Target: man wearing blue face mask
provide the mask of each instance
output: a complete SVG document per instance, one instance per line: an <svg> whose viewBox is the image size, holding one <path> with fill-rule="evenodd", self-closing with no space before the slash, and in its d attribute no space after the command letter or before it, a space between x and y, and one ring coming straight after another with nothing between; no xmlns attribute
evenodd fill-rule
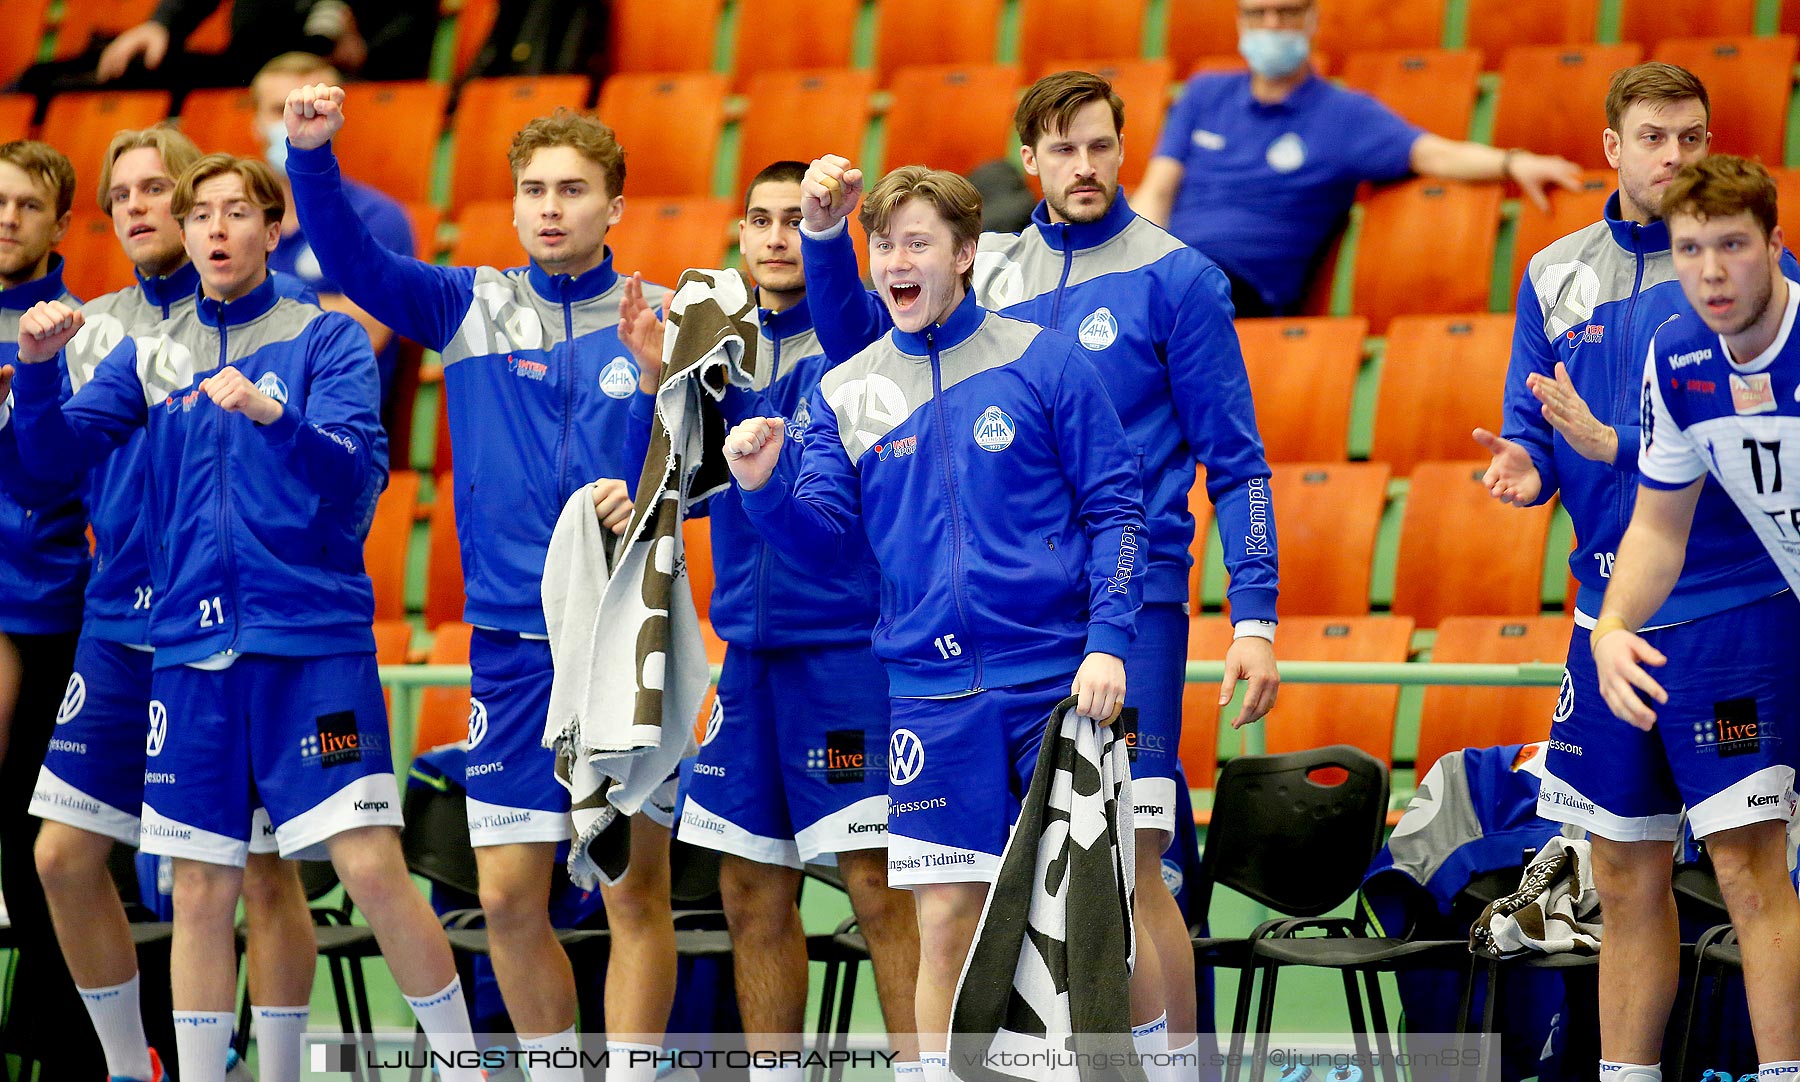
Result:
<svg viewBox="0 0 1800 1082"><path fill-rule="evenodd" d="M1238 317L1290 315L1300 306L1313 272L1349 210L1359 183L1399 180L1413 174L1459 180L1512 179L1541 208L1548 186L1578 188L1579 166L1564 159L1443 138L1412 125L1375 100L1318 78L1308 61L1318 23L1316 0L1238 0L1239 49L1251 71L1196 74L1169 113L1154 155L1132 199L1133 208L1214 260L1230 279Z"/></svg>
<svg viewBox="0 0 1800 1082"><path fill-rule="evenodd" d="M272 59L259 70L251 85L256 105L257 136L280 181L288 204L280 241L269 259L270 269L299 278L316 291L322 308L349 315L363 327L375 352L380 378L383 426L391 431L390 401L398 350L395 334L348 298L334 279L325 274L302 229L285 169L287 146L283 112L288 93L308 83L338 84L343 78L324 58L309 53L291 52ZM345 178L344 189L354 211L382 246L409 258L416 253L410 222L401 204L378 190Z"/></svg>

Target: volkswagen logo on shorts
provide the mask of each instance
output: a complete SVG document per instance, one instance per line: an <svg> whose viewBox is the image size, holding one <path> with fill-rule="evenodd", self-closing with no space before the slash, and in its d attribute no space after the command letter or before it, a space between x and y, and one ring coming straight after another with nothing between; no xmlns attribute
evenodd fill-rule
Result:
<svg viewBox="0 0 1800 1082"><path fill-rule="evenodd" d="M710 745L717 736L721 728L723 720L723 710L721 700L715 695L711 708L709 712L701 742L702 747Z"/></svg>
<svg viewBox="0 0 1800 1082"><path fill-rule="evenodd" d="M1562 680L1558 698L1553 715L1553 724L1565 721L1571 716L1574 705L1574 692L1571 675L1565 670Z"/></svg>
<svg viewBox="0 0 1800 1082"><path fill-rule="evenodd" d="M891 735L889 753L889 778L892 785L903 786L916 779L922 771L925 761L925 753L922 742L913 732L907 729L895 729Z"/></svg>
<svg viewBox="0 0 1800 1082"><path fill-rule="evenodd" d="M481 701L472 697L469 708L467 746L472 749L478 746L486 736L488 729L488 710Z"/></svg>
<svg viewBox="0 0 1800 1082"><path fill-rule="evenodd" d="M70 677L66 690L55 719L56 725L62 725L72 720L79 714L85 703L85 680L79 672L73 672Z"/></svg>
<svg viewBox="0 0 1800 1082"><path fill-rule="evenodd" d="M158 700L152 700L149 704L149 721L146 745L146 755L153 758L161 754L166 738L167 720L166 709L163 703Z"/></svg>

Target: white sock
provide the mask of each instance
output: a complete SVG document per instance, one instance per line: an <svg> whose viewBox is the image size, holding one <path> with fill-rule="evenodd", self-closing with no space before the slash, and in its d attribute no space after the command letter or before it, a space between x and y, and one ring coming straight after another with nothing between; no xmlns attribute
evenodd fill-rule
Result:
<svg viewBox="0 0 1800 1082"><path fill-rule="evenodd" d="M1188 1082L1198 1077L1200 1039L1196 1034L1195 1038L1180 1048L1171 1050L1171 1063L1168 1076L1175 1082Z"/></svg>
<svg viewBox="0 0 1800 1082"><path fill-rule="evenodd" d="M302 1045L309 1018L309 1005L268 1007L253 1005L254 1032L259 1054L259 1082L299 1082L302 1057Z"/></svg>
<svg viewBox="0 0 1800 1082"><path fill-rule="evenodd" d="M1168 1043L1168 1029L1166 1011L1153 1020L1133 1027L1132 1036L1135 1051L1140 1058L1146 1060L1142 1065L1149 1082L1168 1082L1170 1075L1167 1063Z"/></svg>
<svg viewBox="0 0 1800 1082"><path fill-rule="evenodd" d="M457 1056L459 1062L474 1062L476 1052L460 978L454 978L445 988L434 994L421 998L405 997L426 1035L433 1051L444 1057ZM482 1072L474 1067L464 1068L443 1065L438 1071L443 1082L482 1082Z"/></svg>
<svg viewBox="0 0 1800 1082"><path fill-rule="evenodd" d="M148 1045L140 1009L139 976L135 973L128 981L112 986L78 990L99 1039L110 1075L149 1082L152 1070Z"/></svg>
<svg viewBox="0 0 1800 1082"><path fill-rule="evenodd" d="M182 1065L182 1078L188 1082L224 1082L228 1049L231 1043L235 1018L232 1012L177 1011L173 1012L178 1054Z"/></svg>
<svg viewBox="0 0 1800 1082"><path fill-rule="evenodd" d="M578 1039L573 1025L564 1031L536 1038L519 1037L518 1044L522 1052L550 1057L544 1063L531 1058L526 1061L527 1076L533 1082L583 1082Z"/></svg>
<svg viewBox="0 0 1800 1082"><path fill-rule="evenodd" d="M894 1082L925 1082L923 1067L919 1061L900 1061L896 1060L894 1066Z"/></svg>
<svg viewBox="0 0 1800 1082"><path fill-rule="evenodd" d="M748 1082L802 1082L803 1072L801 1067L796 1066L768 1067L752 1066L748 1068Z"/></svg>
<svg viewBox="0 0 1800 1082"><path fill-rule="evenodd" d="M663 1054L662 1046L609 1040L607 1044L608 1062L605 1076L606 1082L654 1082L659 1066L658 1060Z"/></svg>
<svg viewBox="0 0 1800 1082"><path fill-rule="evenodd" d="M1796 1075L1800 1073L1800 1061L1791 1060L1760 1063L1759 1068L1759 1079L1763 1082L1792 1082Z"/></svg>
<svg viewBox="0 0 1800 1082"><path fill-rule="evenodd" d="M920 1052L920 1063L924 1076L924 1082L952 1082L953 1077L949 1065L948 1052Z"/></svg>
<svg viewBox="0 0 1800 1082"><path fill-rule="evenodd" d="M1653 1065L1640 1065L1601 1060L1599 1064L1599 1079L1603 1082L1662 1082L1662 1071L1660 1061Z"/></svg>

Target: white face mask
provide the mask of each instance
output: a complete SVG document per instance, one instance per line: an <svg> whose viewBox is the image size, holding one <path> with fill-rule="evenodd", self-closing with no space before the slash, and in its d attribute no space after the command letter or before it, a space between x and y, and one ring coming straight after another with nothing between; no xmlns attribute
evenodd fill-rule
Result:
<svg viewBox="0 0 1800 1082"><path fill-rule="evenodd" d="M264 124L261 131L265 146L265 160L277 172L285 175L288 153L285 120L275 120Z"/></svg>
<svg viewBox="0 0 1800 1082"><path fill-rule="evenodd" d="M1284 78L1297 72L1306 63L1310 50L1310 40L1304 32L1299 30L1258 28L1242 31L1239 37L1239 52L1257 75L1271 79Z"/></svg>

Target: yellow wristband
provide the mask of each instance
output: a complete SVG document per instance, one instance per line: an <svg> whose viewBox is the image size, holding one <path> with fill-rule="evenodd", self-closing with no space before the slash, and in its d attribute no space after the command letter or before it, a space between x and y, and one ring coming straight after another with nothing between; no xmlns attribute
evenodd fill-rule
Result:
<svg viewBox="0 0 1800 1082"><path fill-rule="evenodd" d="M1590 634L1590 643L1596 643L1607 634L1616 631L1629 631L1630 627L1623 619L1615 615L1604 615L1598 618Z"/></svg>

